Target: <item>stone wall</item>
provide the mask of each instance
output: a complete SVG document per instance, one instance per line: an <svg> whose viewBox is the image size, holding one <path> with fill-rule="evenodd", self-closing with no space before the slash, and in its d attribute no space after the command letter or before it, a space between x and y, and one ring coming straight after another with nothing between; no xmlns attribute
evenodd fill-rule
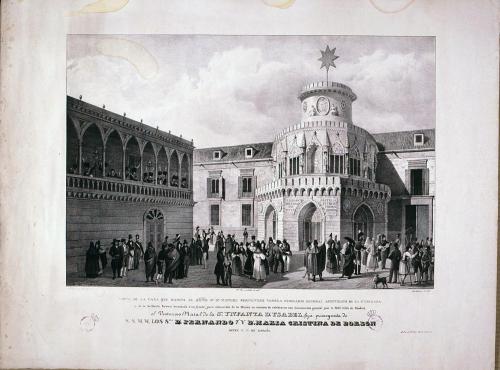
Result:
<svg viewBox="0 0 500 370"><path fill-rule="evenodd" d="M236 234L237 240L241 240L244 228L246 227L249 235L257 235L258 220L257 218L256 203L254 198L239 198L238 189L238 182L242 170L254 169L253 175L256 181L252 185L254 189L258 186L272 181L273 172L273 168L270 162L266 161L246 161L242 162L228 163L198 165L193 166L193 194L195 202L193 220L193 227L199 226L202 229L207 230L210 226L210 204L219 204L220 210L220 225L213 225L215 231L221 230L227 233ZM224 180L225 184L225 194L224 198L207 198L207 180L210 176L209 171L213 170L221 171L221 176ZM252 205L253 220L251 226L242 226L242 204L248 204Z"/></svg>
<svg viewBox="0 0 500 370"><path fill-rule="evenodd" d="M393 197L408 194L406 188L405 179L409 161L415 161L425 159L427 162L427 168L429 171L429 195L435 195L435 150L430 150L428 151L407 152L395 153L383 153L378 155L378 163L376 177L376 181L389 186Z"/></svg>
<svg viewBox="0 0 500 370"><path fill-rule="evenodd" d="M156 205L138 202L128 202L108 200L98 200L67 198L67 217L66 222L67 244L66 248L67 258L67 273L84 271L85 254L90 242L98 240L109 250L113 238L127 238L129 234L139 234L141 239L144 243L144 217L146 212L154 208L161 210L165 218L164 229L164 234L172 238L179 232L182 239L190 240L192 236L192 230L193 210L191 206L178 206Z"/></svg>

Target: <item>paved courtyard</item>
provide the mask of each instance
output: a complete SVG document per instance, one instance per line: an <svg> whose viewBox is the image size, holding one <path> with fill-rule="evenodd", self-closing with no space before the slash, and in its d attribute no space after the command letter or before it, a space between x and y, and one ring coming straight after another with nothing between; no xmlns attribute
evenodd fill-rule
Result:
<svg viewBox="0 0 500 370"><path fill-rule="evenodd" d="M331 274L324 270L323 275L324 281L308 281L305 276L305 268L303 264L303 254L295 254L292 260L290 272L282 274L270 272L266 282L259 282L244 276L232 275L232 287L236 288L297 289L373 289L373 278L376 273L383 277L389 275L389 269L373 272L364 272L359 276L353 275L352 279L340 278L341 274ZM188 278L173 280L173 284L169 285L162 282L158 284L145 281L144 263L141 259L140 269L128 271L127 278L112 279L112 270L108 264L103 274L96 278L86 278L84 273L67 274L67 285L92 286L141 287L172 288L178 287L183 288L216 288L229 289L229 287L217 286L214 270L216 260L214 252L210 252L207 270L198 265L189 267ZM404 287L399 284L388 284L389 289L413 289L432 288L433 284L409 285L409 276ZM388 260L387 266L391 265Z"/></svg>

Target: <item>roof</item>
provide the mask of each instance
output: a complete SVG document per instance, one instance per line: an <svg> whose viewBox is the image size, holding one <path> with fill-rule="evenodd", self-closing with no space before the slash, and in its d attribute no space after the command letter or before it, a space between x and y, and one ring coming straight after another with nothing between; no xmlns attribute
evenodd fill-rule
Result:
<svg viewBox="0 0 500 370"><path fill-rule="evenodd" d="M400 151L420 149L435 149L435 129L423 129L421 130L403 131L382 133L372 134L377 143L378 149L381 151ZM424 134L424 141L423 145L414 146L414 134Z"/></svg>
<svg viewBox="0 0 500 370"><path fill-rule="evenodd" d="M227 146L204 148L194 150L194 163L204 163L211 162L209 163L240 161L250 159L245 157L245 148L254 148L254 154L251 160L268 159L272 159L272 150L273 142L267 142L265 143L259 143L247 144L232 146ZM222 155L220 160L213 159L213 152L219 150L220 150Z"/></svg>

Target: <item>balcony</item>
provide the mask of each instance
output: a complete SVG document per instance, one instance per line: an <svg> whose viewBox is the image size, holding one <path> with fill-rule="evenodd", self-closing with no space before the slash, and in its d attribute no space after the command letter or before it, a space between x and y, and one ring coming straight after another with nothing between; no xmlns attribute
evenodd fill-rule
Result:
<svg viewBox="0 0 500 370"><path fill-rule="evenodd" d="M153 203L161 203L170 204L174 203L187 205L192 204L192 192L188 189L178 188L170 186L150 184L136 181L107 178L90 177L71 174L67 174L66 179L67 197L72 198L80 198L113 200L130 201L135 202L139 201Z"/></svg>
<svg viewBox="0 0 500 370"><path fill-rule="evenodd" d="M337 175L330 175L320 174L316 175L312 174L303 175L289 176L285 178L275 180L256 189L255 193L257 197L265 196L267 194L271 194L277 191L292 191L303 189L305 190L310 189L321 191L323 189L328 192L330 190L340 189L340 177Z"/></svg>

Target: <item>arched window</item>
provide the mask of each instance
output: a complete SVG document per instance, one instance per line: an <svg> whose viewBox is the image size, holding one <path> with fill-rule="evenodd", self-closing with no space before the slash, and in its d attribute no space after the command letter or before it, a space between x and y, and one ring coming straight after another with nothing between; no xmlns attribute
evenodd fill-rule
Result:
<svg viewBox="0 0 500 370"><path fill-rule="evenodd" d="M153 147L151 143L147 142L144 148L143 153L143 166L142 181L152 184L156 182L156 159Z"/></svg>
<svg viewBox="0 0 500 370"><path fill-rule="evenodd" d="M79 158L79 141L77 131L70 118L68 116L67 123L67 156L66 160L67 172L70 174L78 174L79 172L78 164Z"/></svg>
<svg viewBox="0 0 500 370"><path fill-rule="evenodd" d="M115 130L109 136L106 142L106 155L105 172L107 177L123 179L123 150L122 141L119 135Z"/></svg>
<svg viewBox="0 0 500 370"><path fill-rule="evenodd" d="M169 164L170 170L170 186L177 187L179 187L179 158L177 153L174 149L170 157L170 166Z"/></svg>
<svg viewBox="0 0 500 370"><path fill-rule="evenodd" d="M125 154L125 179L128 180L139 181L140 179L141 160L140 153L139 145L135 137L131 137L127 143Z"/></svg>
<svg viewBox="0 0 500 370"><path fill-rule="evenodd" d="M164 147L162 147L159 152L158 155L158 182L157 180L158 185L168 185L168 158Z"/></svg>
<svg viewBox="0 0 500 370"><path fill-rule="evenodd" d="M188 155L184 154L182 159L181 166L181 180L180 182L181 188L188 188L189 186L189 170Z"/></svg>
<svg viewBox="0 0 500 370"><path fill-rule="evenodd" d="M102 161L103 155L103 143L100 131L96 125L92 124L84 132L82 140L82 173L84 176L97 177L102 177L103 169L103 165Z"/></svg>

